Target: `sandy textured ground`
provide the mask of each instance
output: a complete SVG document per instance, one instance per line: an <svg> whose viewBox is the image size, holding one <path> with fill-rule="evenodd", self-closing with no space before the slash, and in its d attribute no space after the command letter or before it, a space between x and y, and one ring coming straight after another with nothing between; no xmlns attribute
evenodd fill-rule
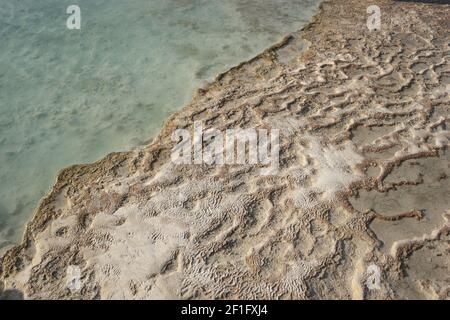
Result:
<svg viewBox="0 0 450 320"><path fill-rule="evenodd" d="M51 192L41 203L25 234L23 244L8 251L0 263L1 290L4 297L47 298L177 298L386 299L450 299L450 221L448 132L450 100L449 4L376 0L382 12L382 30L370 32L366 26L367 8L373 1L345 1L331 0L323 5L311 24L255 58L232 69L198 92L191 104L171 117L153 144L128 152L111 154L97 163L70 167L61 172ZM256 166L174 165L170 160L171 134L175 128L191 128L194 120L202 120L206 128L275 128L281 130L280 173L273 176L261 176ZM67 286L67 269L77 265L81 271L81 290L70 290ZM368 289L367 283L375 267L381 270L379 289Z"/></svg>

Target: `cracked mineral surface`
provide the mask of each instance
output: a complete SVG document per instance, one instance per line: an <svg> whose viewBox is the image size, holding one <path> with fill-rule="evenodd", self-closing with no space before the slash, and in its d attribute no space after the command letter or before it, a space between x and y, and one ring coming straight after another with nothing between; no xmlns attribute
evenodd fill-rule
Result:
<svg viewBox="0 0 450 320"><path fill-rule="evenodd" d="M449 4L378 0L381 11L381 30L371 32L366 26L367 8L372 2L365 0L325 1L309 24L251 60L234 67L200 90L191 103L171 117L151 144L126 152L114 153L93 164L72 166L61 171L51 191L41 202L24 235L23 243L9 250L0 261L1 290L6 295L18 292L28 299L170 299L450 299L450 213L449 186L450 164L448 151L450 92L450 8ZM194 121L201 121L204 127L217 129L258 128L280 130L280 167L277 175L263 176L255 165L176 165L171 161L172 133L177 128L191 129ZM79 291L68 288L67 269L77 265L81 274ZM375 287L370 285L375 276L379 276Z"/></svg>

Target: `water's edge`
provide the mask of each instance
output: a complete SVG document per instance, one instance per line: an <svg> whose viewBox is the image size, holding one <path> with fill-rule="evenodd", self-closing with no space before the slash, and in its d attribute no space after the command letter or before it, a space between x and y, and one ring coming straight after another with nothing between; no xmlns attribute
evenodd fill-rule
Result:
<svg viewBox="0 0 450 320"><path fill-rule="evenodd" d="M44 217L39 215L42 208L54 199L56 193L60 191L62 186L68 184L65 182L75 172L89 174L89 168L94 168L110 161L116 158L120 158L125 160L127 156L145 148L150 148L157 144L163 134L167 129L174 118L191 107L194 101L198 100L198 96L205 92L216 83L235 70L255 61L268 54L274 52L290 43L297 35L302 39L302 31L311 27L320 19L324 5L334 0L322 0L318 6L315 13L310 17L309 21L300 28L285 35L280 40L253 57L229 68L225 71L218 74L204 85L194 90L191 101L178 109L178 110L173 112L164 122L156 135L152 138L147 138L148 144L137 146L128 150L120 151L112 151L95 162L73 164L58 170L53 180L54 182L47 193L41 198L26 223L21 237L22 241L16 244L0 249L0 275L2 272L2 261L6 256L13 255L26 247L31 241L36 225L41 225L51 220L53 218L48 216ZM42 223L35 223L40 220Z"/></svg>

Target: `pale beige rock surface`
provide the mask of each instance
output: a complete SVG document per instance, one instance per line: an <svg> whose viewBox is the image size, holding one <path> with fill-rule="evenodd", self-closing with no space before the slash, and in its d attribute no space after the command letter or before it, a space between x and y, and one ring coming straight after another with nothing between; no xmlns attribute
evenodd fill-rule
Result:
<svg viewBox="0 0 450 320"><path fill-rule="evenodd" d="M147 299L151 298L288 299L407 299L450 299L450 227L448 131L450 100L449 5L415 2L377 1L382 13L382 29L370 32L366 26L368 0L346 1L331 0L323 4L320 11L309 25L255 58L232 69L198 92L191 104L171 117L152 144L129 152L115 153L94 164L74 166L61 171L51 192L41 203L24 236L24 243L8 251L1 261L0 276L6 289L19 292L29 299L56 298ZM193 121L203 121L205 128L272 128L281 130L280 172L275 176L261 176L256 166L174 165L170 159L173 129L180 128L192 129ZM71 265L81 269L81 290L69 290L67 272ZM381 271L379 289L369 290L366 284L374 265Z"/></svg>

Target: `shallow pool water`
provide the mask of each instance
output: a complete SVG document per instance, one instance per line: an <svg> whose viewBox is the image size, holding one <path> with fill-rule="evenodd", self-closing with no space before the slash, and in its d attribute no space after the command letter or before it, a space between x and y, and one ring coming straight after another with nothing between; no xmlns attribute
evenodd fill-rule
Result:
<svg viewBox="0 0 450 320"><path fill-rule="evenodd" d="M39 200L50 187L58 170L70 164L91 162L112 151L124 150L146 142L155 134L169 114L188 102L195 88L231 66L251 57L277 41L284 35L301 27L316 10L319 0L72 0L0 0L0 241L0 249L19 240L26 220L30 217ZM66 7L76 4L81 8L81 30L69 30L66 26Z"/></svg>

